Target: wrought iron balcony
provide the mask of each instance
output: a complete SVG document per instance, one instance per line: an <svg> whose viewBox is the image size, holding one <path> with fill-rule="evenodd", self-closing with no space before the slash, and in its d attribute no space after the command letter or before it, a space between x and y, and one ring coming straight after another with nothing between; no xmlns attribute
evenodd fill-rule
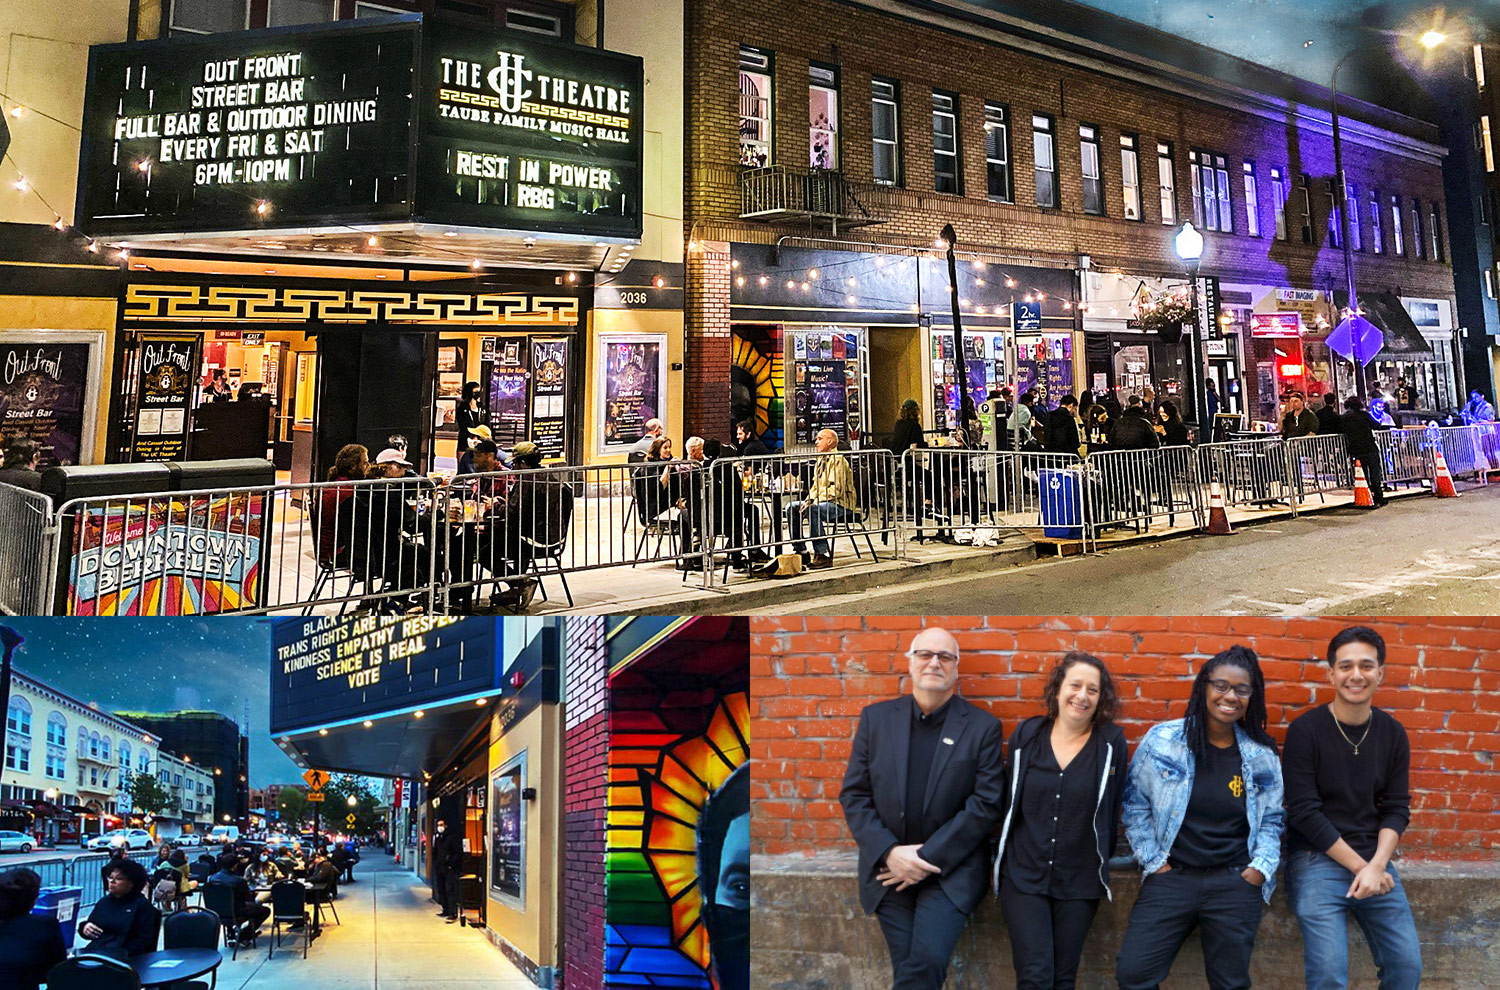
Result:
<svg viewBox="0 0 1500 990"><path fill-rule="evenodd" d="M782 164L744 170L740 176L742 203L740 218L774 222L806 220L813 225L829 225L835 234L840 227L864 226L884 222L871 216L850 190L841 172L834 170L792 168Z"/></svg>

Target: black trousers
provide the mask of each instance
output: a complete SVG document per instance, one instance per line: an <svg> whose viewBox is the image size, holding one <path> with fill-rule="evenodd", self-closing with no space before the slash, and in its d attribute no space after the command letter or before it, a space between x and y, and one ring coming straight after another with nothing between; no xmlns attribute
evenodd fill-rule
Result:
<svg viewBox="0 0 1500 990"><path fill-rule="evenodd" d="M1017 990L1073 990L1085 941L1099 905L1099 899L1060 899L1017 892L1013 884L1006 882L1001 887L1000 901L1011 943Z"/></svg>
<svg viewBox="0 0 1500 990"><path fill-rule="evenodd" d="M451 871L445 869L434 871L434 891L443 914L451 916L456 915L456 910L453 903L454 899L452 892L450 892L449 877L453 875Z"/></svg>
<svg viewBox="0 0 1500 990"><path fill-rule="evenodd" d="M1251 987L1250 959L1263 908L1262 888L1243 879L1237 867L1204 872L1175 869L1147 877L1135 903L1117 960L1116 976L1119 990L1153 990L1168 976L1177 953L1195 926L1200 931L1208 990L1247 990Z"/></svg>
<svg viewBox="0 0 1500 990"><path fill-rule="evenodd" d="M1383 487L1383 468L1382 459L1378 452L1358 452L1351 455L1352 459L1359 461L1362 467L1374 501L1377 506L1384 505L1387 501ZM1352 478L1353 468L1351 463L1350 472Z"/></svg>
<svg viewBox="0 0 1500 990"><path fill-rule="evenodd" d="M935 878L902 891L889 890L875 911L885 937L890 952L893 974L892 990L941 990L952 953L968 917L944 894Z"/></svg>

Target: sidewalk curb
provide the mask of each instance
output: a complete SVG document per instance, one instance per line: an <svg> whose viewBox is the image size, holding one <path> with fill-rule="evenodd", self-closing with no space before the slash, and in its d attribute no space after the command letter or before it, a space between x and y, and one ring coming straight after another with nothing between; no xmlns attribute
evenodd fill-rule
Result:
<svg viewBox="0 0 1500 990"><path fill-rule="evenodd" d="M815 578L769 579L736 583L725 591L705 591L699 586L686 586L681 596L658 596L627 603L611 603L614 610L633 615L705 615L726 614L797 602L812 598L854 593L884 587L896 580L922 581L1023 565L1036 559L1035 547L1028 538L1012 536L997 547L961 552L957 555L928 561L884 560L873 566L843 571L819 572ZM598 606L537 613L546 615L597 614Z"/></svg>

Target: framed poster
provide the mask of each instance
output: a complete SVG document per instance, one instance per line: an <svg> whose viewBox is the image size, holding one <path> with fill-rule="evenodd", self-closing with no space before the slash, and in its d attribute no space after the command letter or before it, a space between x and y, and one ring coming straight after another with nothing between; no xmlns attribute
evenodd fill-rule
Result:
<svg viewBox="0 0 1500 990"><path fill-rule="evenodd" d="M186 456L194 387L198 373L201 338L195 334L144 333L139 338L136 353L136 413L130 458L130 462L178 460Z"/></svg>
<svg viewBox="0 0 1500 990"><path fill-rule="evenodd" d="M102 341L101 333L60 331L0 331L0 435L7 442L26 438L41 445L41 468L84 463L91 459L97 410L87 399L90 384L99 381Z"/></svg>
<svg viewBox="0 0 1500 990"><path fill-rule="evenodd" d="M569 339L531 340L531 368L532 396L531 439L540 448L544 461L566 458L566 436L567 374Z"/></svg>
<svg viewBox="0 0 1500 990"><path fill-rule="evenodd" d="M434 427L439 437L457 437L456 411L462 397L467 367L467 340L445 339L440 340L437 353Z"/></svg>
<svg viewBox="0 0 1500 990"><path fill-rule="evenodd" d="M491 777L490 824L490 887L499 894L501 901L523 910L525 903L526 824L523 792L527 785L527 753L522 751L504 764Z"/></svg>
<svg viewBox="0 0 1500 990"><path fill-rule="evenodd" d="M665 407L666 359L666 336L662 334L638 334L634 335L602 335L599 339L599 378L604 390L603 402L596 403L596 454L621 454L645 435L644 423L662 415Z"/></svg>
<svg viewBox="0 0 1500 990"><path fill-rule="evenodd" d="M523 337L499 340L494 351L496 359L489 367L488 390L488 423L496 443L503 449L508 449L518 442L529 439L528 416L528 384L530 377L527 367L526 341Z"/></svg>

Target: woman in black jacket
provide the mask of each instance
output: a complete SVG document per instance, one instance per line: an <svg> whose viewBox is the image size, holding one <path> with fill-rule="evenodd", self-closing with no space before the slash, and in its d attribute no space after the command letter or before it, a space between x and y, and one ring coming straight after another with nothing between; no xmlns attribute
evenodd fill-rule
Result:
<svg viewBox="0 0 1500 990"><path fill-rule="evenodd" d="M465 384L462 398L456 409L455 416L455 424L458 434L456 449L461 453L468 450L468 443L472 430L483 423L484 414L481 405L482 387L477 381L470 381Z"/></svg>
<svg viewBox="0 0 1500 990"><path fill-rule="evenodd" d="M1102 896L1110 897L1108 862L1114 852L1129 751L1122 730L1112 722L1117 700L1111 676L1102 661L1085 652L1067 652L1052 671L1043 694L1048 714L1027 719L1013 732L1007 748L1006 771L1008 786L994 877L1010 937L1018 990L1073 990L1084 943Z"/></svg>
<svg viewBox="0 0 1500 990"><path fill-rule="evenodd" d="M1189 446L1188 431L1175 402L1171 400L1163 400L1158 408L1158 415L1162 427L1161 438L1161 446Z"/></svg>
<svg viewBox="0 0 1500 990"><path fill-rule="evenodd" d="M80 934L91 941L81 951L107 955L122 959L156 950L161 923L161 914L147 899L142 892L147 883L147 872L139 862L123 859L111 866L106 877L106 895L97 902L85 923L79 929Z"/></svg>
<svg viewBox="0 0 1500 990"><path fill-rule="evenodd" d="M50 968L65 959L66 950L58 920L50 915L34 915L30 913L38 897L41 877L35 871L22 867L0 872L0 977L5 977L0 985L17 990L37 990Z"/></svg>
<svg viewBox="0 0 1500 990"><path fill-rule="evenodd" d="M928 446L924 438L920 417L920 406L915 399L908 398L902 402L898 418L894 426L889 448L899 461L907 450L913 448L924 449Z"/></svg>

